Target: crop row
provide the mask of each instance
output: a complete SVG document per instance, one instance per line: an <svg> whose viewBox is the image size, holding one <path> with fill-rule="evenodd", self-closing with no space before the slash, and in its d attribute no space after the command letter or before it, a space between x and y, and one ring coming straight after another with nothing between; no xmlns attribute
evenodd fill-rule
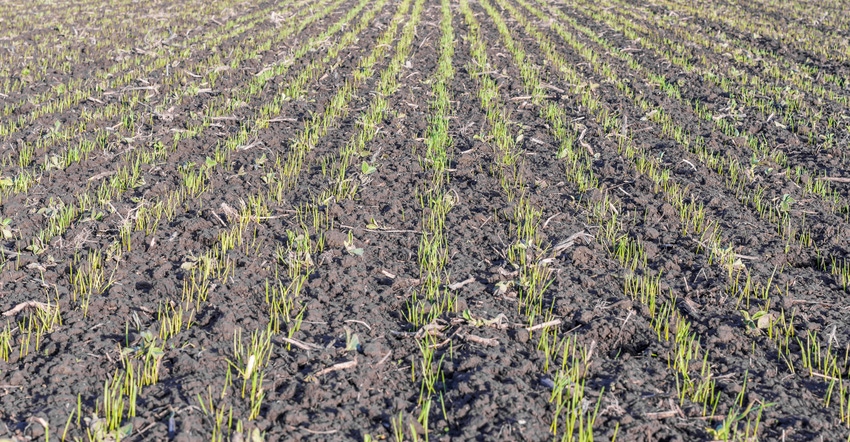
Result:
<svg viewBox="0 0 850 442"><path fill-rule="evenodd" d="M653 122L661 124L663 133L696 155L708 169L724 176L723 180L727 188L735 194L736 199L753 210L763 219L774 224L776 229L784 238L786 252L791 243L798 243L817 254L825 253L828 262L834 259L831 253L819 247L811 231L806 226L806 213L802 214L797 223L792 222L791 204L797 200L801 200L804 196L798 195L796 199L789 193L772 195L768 188L757 181L758 177L751 173L742 173L742 160L733 157L729 153L714 151L702 136L696 135L674 122L668 112L661 106L652 106L649 101L634 94L631 87L619 80L610 68L605 68L603 63L601 71L627 94L631 95L635 101ZM617 50L600 37L595 40L606 50L611 51L628 63L630 69L637 72L645 72L645 69L628 54ZM585 51L585 58L595 57L595 53L556 25L555 29L564 37L572 40L575 47ZM816 192L824 198L828 187L805 187L803 191ZM678 92L676 85L665 85L663 79L658 87L667 93ZM768 154L758 147L751 155L760 157ZM788 167L784 176L795 176ZM845 285L840 275L836 281L838 285ZM774 205L766 204L768 200L780 202ZM754 138L751 145L760 145ZM799 173L796 180L800 180L804 173ZM819 181L809 180L810 186ZM652 73L646 73L649 79L653 78ZM840 197L833 195L829 201ZM769 155L775 157L775 153L769 151ZM584 30L586 34L591 35L590 31ZM847 209L838 209L841 213Z"/></svg>
<svg viewBox="0 0 850 442"><path fill-rule="evenodd" d="M139 62L164 51L184 52L184 46L199 42L198 38L221 26L232 27L233 23L223 25L217 20L204 20L202 15L192 13L202 11L206 17L226 14L229 8L246 9L251 7L247 4L221 2L197 4L175 12L171 19L163 19L163 12L170 6L160 2L149 5L150 9L139 9L128 3L115 5L114 18L97 19L103 25L93 29L56 23L25 39L10 39L9 58L4 65L4 82L2 86L5 100L13 103L4 105L3 116L7 116L20 107L29 104L43 103L67 91L72 91L92 80L89 75L93 74L100 80L116 75ZM101 11L76 11L72 8L67 8L74 18L79 18L78 14L103 16ZM188 36L204 25L210 28L196 36ZM37 14L18 14L29 19L37 19ZM35 46L16 47L33 39ZM44 88L48 75L52 86ZM250 14L242 14L245 19Z"/></svg>
<svg viewBox="0 0 850 442"><path fill-rule="evenodd" d="M739 13L730 14L730 9L724 5L707 8L692 4L685 4L674 1L660 3L673 6L677 9L685 11L693 16L725 24L740 31L767 37L803 52L814 54L825 60L835 60L847 63L850 58L850 47L845 37L823 32L814 27L790 25L781 27L781 31L773 24L766 20L739 10Z"/></svg>
<svg viewBox="0 0 850 442"><path fill-rule="evenodd" d="M123 156L124 161L119 163L117 169L95 189L86 189L76 198L79 204L75 205L60 202L56 210L59 214L47 215L48 226L35 235L39 244L46 244L52 238L63 233L75 219L93 210L99 211L108 210L111 202L128 190L135 189L145 185L142 166L147 164L150 169L157 163L168 159L170 151L177 151L179 143L175 142L171 149L167 148L163 141L157 141L145 149L139 149ZM152 217L158 219L165 213L173 215L175 210L187 195L196 196L204 189L204 179L218 166L223 165L228 151L235 150L247 143L248 128L244 128L235 135L220 143L211 156L208 152L202 159L209 158L210 162L205 162L203 170L191 165L177 169L183 179L184 189L176 189L158 201L148 201L141 213L136 214L139 224L148 226L147 231L155 231L155 227L145 220ZM252 88L247 85L233 91L233 96L243 100L262 91L262 85L276 76L285 74L297 58L293 58L274 67L273 75L264 76L262 81L254 84ZM330 27L326 32L313 38L302 46L299 57L324 39L336 33L362 9L362 3L359 8L354 8L334 26ZM226 107L230 102L225 102L210 108L211 117L189 127L188 131L197 136L212 123L214 118L233 111ZM326 9L301 23L301 29L330 12ZM350 32L342 44L346 44L355 34ZM28 239L28 232L22 231L19 237ZM298 29L292 29L281 33L290 33ZM281 95L277 94L275 99L280 100Z"/></svg>
<svg viewBox="0 0 850 442"><path fill-rule="evenodd" d="M683 216L682 220L684 224L693 224L696 229L695 233L699 234L702 230L702 238L706 241L702 243L709 245L709 251L712 251L710 244L714 243L716 244L712 254L715 254L721 250L724 250L715 242L721 236L716 223L708 223L708 231L705 226L701 227L702 223L701 222L693 222L699 218L701 211L699 208L696 212L689 212L688 207L694 207L678 201L684 201L675 195L682 193L681 191L677 191L677 186L666 180L665 176L669 176L662 167L654 166L658 169L651 167L648 169L644 169L656 184L656 189L661 188L667 196L667 199L676 207L682 210L682 214L688 216ZM636 148L628 145L631 144L627 138L621 138L620 152L625 152L627 158L628 157L636 158L635 167L643 167L639 164L646 164L647 160L643 159L640 155L639 151L635 152ZM599 104L595 104L586 91L580 95L576 92L575 96L582 96L582 104L591 110L598 109L599 113L597 117L600 122L605 126L607 114L605 113L605 109L599 107ZM632 249L632 247L613 247L620 253L625 253L625 257L624 262L631 262L640 263L642 259L636 259L627 251ZM569 71L562 59L559 61L555 52L548 52L549 57L548 58L554 65L560 68L562 72ZM599 217L601 218L596 221L601 223L603 220L607 220L607 224L616 226L616 221L611 222L617 218L616 213L606 213L603 211L604 216ZM573 72L572 77L565 77L564 82L568 84L582 84L586 85L587 81L579 77L575 77ZM639 285L633 286L639 288L644 286L644 291L652 287L651 280L647 280L644 278L638 278ZM621 132L621 125L612 123L606 124L615 135ZM535 35L533 31L529 30L538 42L547 40L543 35L539 33ZM617 238L616 230L613 230L608 239L609 243ZM582 183L593 182L592 179L584 178L575 181ZM806 353L804 352L802 357L803 365L806 365ZM784 329L786 330L785 342L787 343L787 333L791 328L786 326ZM778 316L774 315L769 317L776 319L785 317L782 315ZM770 287L769 281L766 286L762 284L760 286L757 282L757 287ZM630 283L627 283L627 291L635 292L635 289L628 289ZM753 288L748 285L747 292ZM543 49L546 51L551 51L552 46L549 46L549 50ZM721 264L726 259L721 257ZM709 257L709 263L712 260L711 255ZM746 295L742 292L740 292L742 297ZM736 289L734 293L740 293ZM692 213L694 215L687 215L688 213ZM652 308L651 307L651 311L657 310ZM693 218L695 214L698 218ZM749 299L749 294L745 296ZM682 373L682 375L687 375L687 373ZM621 144L625 141L626 145ZM768 290L763 292L767 294ZM521 2L520 3L525 4L525 2ZM638 258L640 254L638 251ZM704 233L710 233L707 235ZM645 284L651 284L648 286ZM652 297L648 297L650 300ZM517 19L522 20L522 18Z"/></svg>
<svg viewBox="0 0 850 442"><path fill-rule="evenodd" d="M817 77L803 73L805 67L788 62L768 53L763 53L741 41L713 41L691 25L686 28L662 21L661 26L683 41L698 45L714 53L716 57L727 57L729 44L736 44L737 50L732 58L738 66L730 66L720 72L715 71L726 66L709 61L705 53L696 58L683 44L662 37L639 22L639 12L633 8L623 9L619 14L591 7L596 13L592 15L595 20L606 21L631 39L644 38L638 43L689 73L698 73L704 81L719 86L740 109L730 109L729 116L756 112L771 120L775 117L779 118L774 124L792 131L802 138L806 143L823 151L830 151L836 148L846 129L847 122L826 105L847 107L847 96L841 91L841 87L827 89L830 84ZM756 73L747 73L747 68L755 69ZM796 90L787 86L794 85Z"/></svg>
<svg viewBox="0 0 850 442"><path fill-rule="evenodd" d="M269 39L275 28L269 29L256 37L268 39L257 47L245 46L230 53L234 58L224 64L217 47L235 38L248 39L252 28L268 20L269 8L234 18L225 25L191 37L180 45L162 47L123 58L89 76L77 76L42 93L23 98L15 105L6 107L7 121L0 129L3 138L8 138L23 127L69 110L88 102L89 106L78 109L80 121L63 128L61 120L49 121L45 126L54 125L53 130L40 139L30 140L26 149L22 151L45 147L68 140L91 126L98 128L104 120L111 120L118 116L131 137L137 134L133 126L144 122L135 109L141 101L150 105L153 97L161 93L164 98L175 95L170 102L166 99L155 108L155 114L162 115L174 105L173 99L189 94L193 96L203 91L212 92L211 88L202 88L201 84L213 83L223 68L238 66L248 56L255 57L258 50L269 50ZM180 67L180 60L207 49L211 52L201 63ZM188 82L193 83L185 86L179 96L169 88ZM192 70L204 72L202 77L197 76ZM29 163L20 159L18 163L23 167ZM22 113L13 111L34 107ZM114 96L119 103L110 103ZM306 6L306 2L291 6Z"/></svg>
<svg viewBox="0 0 850 442"><path fill-rule="evenodd" d="M277 283L268 283L266 289L266 299L269 306L269 324L266 329L253 332L250 341L244 345L240 334L234 335L233 358L229 360L221 400L225 397L232 379L243 379L241 394L247 407L245 417L249 421L257 417L265 395L263 385L264 373L272 347L270 338L281 331L285 323L287 339L291 339L298 329L305 310L294 311L293 307L297 301L300 285L310 274L309 257L322 250L321 239L314 245L307 235L292 235L289 239L289 250L278 249L279 262L287 266L292 281L288 286L282 286ZM221 234L215 246L200 255L184 283L182 303L200 308L213 285L212 279L223 281L233 277L226 256L229 250L241 246L248 221L261 222L269 216L264 201L268 193L264 190L256 195L249 196L249 201L258 201L254 212L243 212L238 223ZM306 122L300 140L311 140L311 134L321 134L329 129L345 110L358 85L370 77L374 64L381 59L395 33L396 26L390 26L371 54L362 59L359 66L363 75L356 80L341 87L336 99L332 99L322 115ZM218 441L225 433L241 432L241 424L224 423L224 405L215 403L212 393L198 398L204 412L214 423L211 438ZM310 146L296 142L282 167L296 172L299 168L286 165L298 163L302 155L310 150ZM397 24L401 16L407 12L409 1L400 6L393 23ZM408 26L405 33L412 35L412 26ZM421 11L421 1L413 12ZM233 408L228 407L228 413L232 413ZM380 4L374 10L381 10Z"/></svg>
<svg viewBox="0 0 850 442"><path fill-rule="evenodd" d="M42 418L46 434L101 440L143 436L131 423L160 413L162 400L189 401L168 418L167 435L175 435L174 421L193 413L202 420L204 437L217 441L264 437L257 428L269 428L283 401L312 409L342 384L350 386L335 403L343 413L366 414L359 395L380 390L357 379L376 369L397 387L380 420L359 427L362 438L428 439L442 432L459 437L519 419L524 410L484 411L492 426L467 429L469 410L483 404L500 406L522 387L523 403L557 441L631 437L641 426L623 418L618 399L639 410L653 407L621 390L626 366L654 373L652 391L667 398L677 420L664 421L692 438L735 441L781 436L773 424L792 416L800 403L834 435L850 423L850 385L840 312L809 308L845 296L850 280L845 238L829 236L848 222L848 195L814 167L827 159L821 152L809 163L745 129L741 111L765 118L783 108L783 123L819 125L820 98L844 107L841 81L788 74L786 61L771 53L755 64L740 56L736 63L762 72L744 74L731 64L710 67L720 45L712 36L694 32L687 47L667 39L688 26L665 20L661 31L642 25L638 7L585 4L578 10L541 0L381 1L309 0L296 4L237 10L226 25L214 28L193 20L185 25L205 30L180 51L166 48L114 63L114 74L43 94L35 101L51 109L28 111L4 129L18 147L1 164L0 205L31 208L0 219L0 239L16 248L0 252L0 276L19 304L0 327L0 360L24 370L48 359L58 331L93 327L111 338L68 344L75 351L105 355L96 386L75 385L76 404ZM394 264L418 274L408 289L388 270L379 271L406 293L387 291L370 319L350 316L376 297L368 273ZM705 105L700 88L657 67L675 64L702 86L719 88L744 105L722 110ZM388 337L392 350L366 367L367 354L351 322ZM504 365L485 388L468 368L493 354L532 357ZM569 319L578 292L594 313L625 304L625 318ZM33 127L76 110L82 121L32 138ZM183 372L190 349L195 357L214 361L212 373ZM395 230L367 212L376 209L420 228ZM839 20L814 34L841 50ZM626 332L650 337L645 352L620 341ZM580 253L599 254L592 277L584 273ZM400 91L429 89L415 104L406 102ZM575 234L546 227L554 219L583 230ZM611 282L601 292L585 290L590 279ZM461 232L474 230L483 240L473 248ZM326 316L329 304L338 312L358 304L342 318ZM773 387L784 390L782 403L772 403ZM471 274L467 281L452 283L456 270ZM403 106L418 114L406 128ZM8 36L24 38L23 20ZM847 125L837 122L828 131L837 137ZM268 27L268 15L291 18ZM304 421L274 431L289 435ZM733 336L718 345L720 326ZM816 330L838 320L830 335ZM572 264L562 258L578 246ZM413 177L390 174L406 167ZM232 308L237 319L221 318Z"/></svg>

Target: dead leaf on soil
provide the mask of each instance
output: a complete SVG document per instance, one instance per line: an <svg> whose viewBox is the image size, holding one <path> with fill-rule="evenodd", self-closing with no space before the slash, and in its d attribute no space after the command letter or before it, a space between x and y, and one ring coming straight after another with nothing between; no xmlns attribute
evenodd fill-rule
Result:
<svg viewBox="0 0 850 442"><path fill-rule="evenodd" d="M304 350L322 350L323 347L301 341L296 339L283 337L278 337L282 341Z"/></svg>
<svg viewBox="0 0 850 442"><path fill-rule="evenodd" d="M49 430L49 426L48 422L44 419L40 417L33 416L28 419L29 422L34 423L32 422L37 423L42 426L45 430L45 431Z"/></svg>
<svg viewBox="0 0 850 442"><path fill-rule="evenodd" d="M416 286L421 283L420 279L416 278L404 278L400 279L394 280L393 289L397 290L401 290Z"/></svg>
<svg viewBox="0 0 850 442"><path fill-rule="evenodd" d="M16 305L16 306L9 310L3 313L3 316L13 316L19 312L25 309L30 308L37 308L42 310L47 311L49 307L47 304L41 302L35 301L26 301Z"/></svg>
<svg viewBox="0 0 850 442"><path fill-rule="evenodd" d="M229 205L224 202L220 204L220 208L223 213L230 223L234 223L235 221L239 220L239 213L236 209Z"/></svg>
<svg viewBox="0 0 850 442"><path fill-rule="evenodd" d="M560 319L556 319L554 320L538 324L530 327L526 327L526 330L530 332L538 330L544 328L556 326L560 325L562 321Z"/></svg>
<svg viewBox="0 0 850 442"><path fill-rule="evenodd" d="M307 382L312 382L317 380L316 378L325 374L333 372L347 369L355 367L357 365L357 361L356 357L351 361L340 363L334 365L321 370L313 374L308 376L306 379Z"/></svg>
<svg viewBox="0 0 850 442"><path fill-rule="evenodd" d="M552 251L552 255L556 256L565 250L573 246L577 240L583 238L587 240L592 240L593 236L587 233L582 231L583 232L578 232L572 235L565 240L559 243L553 247Z"/></svg>
<svg viewBox="0 0 850 442"><path fill-rule="evenodd" d="M828 181L840 183L850 183L850 178L844 177L820 177L816 179L827 181Z"/></svg>
<svg viewBox="0 0 850 442"><path fill-rule="evenodd" d="M433 336L442 337L443 335L444 325L439 323L436 321L425 325L417 331L415 335L416 339L420 339L426 335Z"/></svg>
<svg viewBox="0 0 850 442"><path fill-rule="evenodd" d="M504 282L500 282L496 284L496 289L494 292L494 296L501 296L507 294L509 289L513 285L513 281L506 281Z"/></svg>
<svg viewBox="0 0 850 442"><path fill-rule="evenodd" d="M467 309L462 314L463 319L467 321L467 323L476 327L491 326L501 329L507 328L506 321L507 323L507 318L504 314L500 314L494 318L489 320L474 316L471 311Z"/></svg>
<svg viewBox="0 0 850 442"><path fill-rule="evenodd" d="M499 344L498 340L486 338L475 335L469 334L464 335L459 335L464 339L468 341L473 342L487 346L498 346Z"/></svg>
<svg viewBox="0 0 850 442"><path fill-rule="evenodd" d="M679 416L683 418L686 417L680 407L671 400L668 400L668 404L670 405L671 409L667 411L650 413L645 414L646 417L652 419L664 419Z"/></svg>
<svg viewBox="0 0 850 442"><path fill-rule="evenodd" d="M466 279L466 280L451 284L447 287L451 290L457 290L470 283L475 282L475 278L474 277L470 277Z"/></svg>
<svg viewBox="0 0 850 442"><path fill-rule="evenodd" d="M343 244L347 252L352 255L357 256L362 256L364 252L365 251L361 248L356 247L353 243L347 241Z"/></svg>
<svg viewBox="0 0 850 442"><path fill-rule="evenodd" d="M32 270L38 270L42 272L46 271L46 267L39 263L34 262L27 265L26 268Z"/></svg>
<svg viewBox="0 0 850 442"><path fill-rule="evenodd" d="M184 270L190 270L196 267L197 265L197 263L193 261L188 261L181 264L180 268Z"/></svg>
<svg viewBox="0 0 850 442"><path fill-rule="evenodd" d="M113 171L106 171L97 174L89 178L88 177L88 181L93 181L108 177L116 173Z"/></svg>
<svg viewBox="0 0 850 442"><path fill-rule="evenodd" d="M759 317L756 322L757 329L766 329L770 327L771 323L774 319L774 313L770 312Z"/></svg>

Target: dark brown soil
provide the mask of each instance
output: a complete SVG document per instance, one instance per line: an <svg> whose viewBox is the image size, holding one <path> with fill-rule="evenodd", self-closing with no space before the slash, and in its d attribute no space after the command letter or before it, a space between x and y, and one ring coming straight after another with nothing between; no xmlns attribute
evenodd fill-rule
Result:
<svg viewBox="0 0 850 442"><path fill-rule="evenodd" d="M238 245L225 253L231 272L210 279L208 299L197 304L192 325L164 341L158 383L142 388L135 417L123 414L124 440L239 440L255 428L270 440L391 440L400 415L405 440L549 440L555 408L550 399L554 374L512 291L499 290L510 274L505 252L516 237L515 200L506 195L492 166L497 160L474 74L468 23L453 3L454 44L449 188L458 201L446 217L449 284L460 282L455 309L438 318L442 342L435 351L443 369L425 429L422 424L419 333L405 317L410 298L422 285L418 255L429 172L422 167L441 32L441 2L427 0L378 133L347 172L360 184L352 198L316 200L332 183L324 170L358 132L411 13L406 9L386 52L375 62L374 75L359 83L343 113L304 157L299 176L276 198L269 185L276 160L290 160L303 126L333 106L331 98L361 71L402 3L389 0L355 39L324 63L301 96L275 100L305 68L327 56L339 39L376 5L370 1L337 33L311 44L359 3L343 0L314 23L231 67L228 56L259 48L262 31L293 25L286 4L221 2L216 22L254 16L250 29L207 48L204 43L226 27L211 21L172 24L204 36L184 49L185 34L162 57L190 54L173 66L224 66L212 85L197 79L208 72L173 73L160 66L111 90L97 90L60 112L39 116L0 141L0 179L32 172L38 181L25 193L0 184L0 220L10 219L0 270L0 330L11 336L9 358L0 362L0 440L97 440L97 418L103 418L104 383L123 371L122 352L143 347L146 332L159 333L159 308L180 303L199 257L221 248L221 235L238 225L230 212L263 200L270 211L249 223ZM756 108L742 108L741 131L757 135L786 154L789 167L800 166L833 180L837 204L807 191L768 158L752 165L758 179L736 191L723 175L672 139L589 61L515 0L508 0L546 35L612 113L629 122L628 137L662 164L722 231L754 280L771 282L766 298L745 307L728 289L729 275L686 229L679 214L649 177L638 172L618 148L618 142L574 96L537 42L510 12L491 0L551 93L547 98L586 128L581 141L593 152L592 168L600 188L582 192L566 178L563 161L555 158L559 142L524 87L521 72L488 12L477 0L470 3L487 45L487 74L497 82L514 138L521 134L523 194L541 213L538 233L549 248L582 231L588 234L552 259L553 279L543 298L562 338L570 336L590 351L585 408L599 406L592 433L596 440L647 441L711 440L737 402L762 408L753 440L845 440L850 432L847 392L842 406L838 385L847 385L850 326L847 287L822 262L823 256L850 265L848 137L824 150L802 138L801 130L773 124ZM632 56L645 70L679 85L681 100L670 96L585 34L563 23L642 98L671 115L676 124L704 139L710 149L750 166L753 153L742 137L730 137L691 111L694 101L717 115L730 105L727 93L697 73L685 71L592 16L593 11L617 4L605 0L596 5L551 4L616 48L633 48ZM619 208L623 234L638 240L647 251L647 274L659 275L663 294L689 322L711 365L720 403L713 415L678 395L677 376L668 363L673 344L657 336L648 307L623 292L628 271L589 221L588 203L608 196ZM244 342L269 323L268 287L292 282L281 254L304 232L315 243L324 243L293 309L304 313L298 332L275 334L261 387L265 394L255 420L231 364L236 335ZM206 164L229 139L241 146L207 172L204 192L181 199L172 217L163 217L152 232L135 228L123 248L121 226L183 187L182 167ZM70 126L92 107L126 104L116 90L151 85L161 88L132 104L138 124L132 131L122 125L122 115L93 120L66 141L40 144L31 165L16 162L22 145L49 138L55 121ZM111 69L118 48L143 47L144 34L113 38L114 48L89 49L73 71L0 97L10 107L72 79ZM764 48L794 65L802 63L842 75L850 73L847 59L828 60L736 28L700 19L709 39L721 28L727 38ZM790 244L748 198L758 183L773 206L793 200L789 222L810 232L811 245ZM96 250L103 254L106 283L84 312L71 281L81 262ZM159 142L164 156L140 166L142 182L98 203L98 187ZM793 318L790 355L783 355L772 338L744 319L766 303L771 312ZM22 303L57 301L62 319L38 340L26 336L25 325L40 309ZM108 131L105 145L66 167L44 170L45 159ZM821 343L817 353L835 358L835 371L808 370L801 356L809 339ZM288 59L292 66L243 101L245 87L269 67ZM95 201L40 243L65 206L80 204L82 194ZM805 95L804 102L840 119L850 114L847 106ZM771 10L760 18L800 29L811 24ZM266 129L255 127L261 109L272 102L280 108ZM477 326L462 318L465 311L485 319L505 315L501 326ZM673 13L671 5L631 5L649 16ZM230 98L242 100L222 118L206 118ZM724 73L736 61L700 51ZM24 104L6 113L3 122L29 115L34 107ZM334 227L320 232L311 225L314 212ZM49 31L37 29L7 37L29 40ZM173 134L197 127L197 135L175 142ZM848 30L814 26L820 32L845 37ZM209 402L226 416L218 429ZM174 99L190 86L208 91ZM377 169L373 174L360 174L363 160ZM832 83L826 87L847 98L850 92ZM69 18L45 4L45 15ZM360 339L355 349L346 348L351 333ZM740 434L755 412L736 423ZM743 8L748 14L760 14L758 3Z"/></svg>

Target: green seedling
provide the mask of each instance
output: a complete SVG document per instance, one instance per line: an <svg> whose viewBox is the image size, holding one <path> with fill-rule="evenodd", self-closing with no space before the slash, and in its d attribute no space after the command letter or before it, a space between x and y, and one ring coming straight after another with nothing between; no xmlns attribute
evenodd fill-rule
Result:
<svg viewBox="0 0 850 442"><path fill-rule="evenodd" d="M344 247L349 254L357 256L362 256L364 252L363 248L359 248L354 245L353 233L349 230L348 239L344 243Z"/></svg>
<svg viewBox="0 0 850 442"><path fill-rule="evenodd" d="M13 234L13 229L11 228L12 218L5 218L0 220L0 238L5 239L12 239L14 235Z"/></svg>
<svg viewBox="0 0 850 442"><path fill-rule="evenodd" d="M125 437L132 433L133 425L129 424L122 426L123 417L126 405L122 392L124 380L119 371L115 371L117 372L108 380L104 382L103 394L101 400L98 401L94 416L90 420L87 417L89 437L93 440L104 440L107 436L111 436L117 440ZM96 416L102 413L104 417L100 420Z"/></svg>
<svg viewBox="0 0 850 442"><path fill-rule="evenodd" d="M368 224L367 222L366 228L372 230L381 230L385 228L377 222L374 218L370 218L370 220Z"/></svg>
<svg viewBox="0 0 850 442"><path fill-rule="evenodd" d="M773 318L773 314L764 310L760 310L751 315L747 310L740 310L741 315L743 316L745 325L748 331L753 333L760 334L762 329L768 329Z"/></svg>
<svg viewBox="0 0 850 442"><path fill-rule="evenodd" d="M159 336L162 341L166 341L171 337L176 335L185 329L188 330L193 324L195 313L194 309L189 310L188 306L185 307L181 304L175 304L170 302L163 306L162 304L158 307L157 316L160 323ZM188 314L184 325L184 312L188 312Z"/></svg>
<svg viewBox="0 0 850 442"><path fill-rule="evenodd" d="M376 172L377 168L364 161L361 165L361 173L364 175L370 175Z"/></svg>
<svg viewBox="0 0 850 442"><path fill-rule="evenodd" d="M232 428L233 420L233 411L232 407L226 407L222 396L222 400L218 407L215 406L212 393L211 387L208 387L207 396L205 401L199 393L196 397L202 413L208 418L212 420L213 428L210 437L210 442L224 442L230 439L224 433Z"/></svg>
<svg viewBox="0 0 850 442"><path fill-rule="evenodd" d="M396 442L404 442L404 414L400 411L396 417L390 417L392 433L393 437ZM412 434L416 434L415 430Z"/></svg>
<svg viewBox="0 0 850 442"><path fill-rule="evenodd" d="M22 335L19 351L19 356L22 357L28 354L33 334L35 337L35 350L39 351L41 341L44 335L53 331L56 326L62 324L62 318L58 298L51 299L49 296L46 303L36 303L32 304L32 309L28 315L18 322L18 329ZM8 328L8 323L6 329L0 337L0 345L8 339L8 345L2 346L10 350L11 338L11 332Z"/></svg>
<svg viewBox="0 0 850 442"><path fill-rule="evenodd" d="M268 363L272 350L271 335L265 331L256 331L252 333L250 342L247 347L242 343L241 334L241 329L237 329L234 333L233 349L234 360L228 359L228 369L233 368L242 379L243 383L241 392L243 400L248 392L249 412L249 421L258 418L264 395L263 384L265 374L264 370ZM250 384L250 390L246 387Z"/></svg>
<svg viewBox="0 0 850 442"><path fill-rule="evenodd" d="M157 337L147 330L140 333L142 340L138 345L122 349L121 356L126 368L133 364L133 360L139 361L141 367L137 375L138 379L138 385L142 386L155 385L159 380L159 373L162 359L165 353L163 343L157 341Z"/></svg>
<svg viewBox="0 0 850 442"><path fill-rule="evenodd" d="M743 401L746 388L748 375L745 374L743 386L736 399L735 403L730 410L723 421L716 426L705 429L713 439L723 441L752 440L757 439L762 416L764 409L775 405L771 403L752 402L745 407L743 405ZM751 415L755 411L755 418ZM743 419L746 419L742 426Z"/></svg>
<svg viewBox="0 0 850 442"><path fill-rule="evenodd" d="M12 335L12 331L8 321L2 331L0 331L0 357L3 361L8 362L11 354L12 348L13 339Z"/></svg>
<svg viewBox="0 0 850 442"><path fill-rule="evenodd" d="M795 202L794 198L793 198L788 194L784 194L779 202L779 210L785 213L789 212L791 207Z"/></svg>
<svg viewBox="0 0 850 442"><path fill-rule="evenodd" d="M360 347L361 347L360 340L357 334L352 332L348 327L345 327L346 341L345 351L359 351Z"/></svg>

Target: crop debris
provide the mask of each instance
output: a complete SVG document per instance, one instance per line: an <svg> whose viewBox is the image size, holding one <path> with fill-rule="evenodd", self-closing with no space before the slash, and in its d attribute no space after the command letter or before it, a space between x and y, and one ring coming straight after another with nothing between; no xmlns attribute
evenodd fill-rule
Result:
<svg viewBox="0 0 850 442"><path fill-rule="evenodd" d="M850 22L845 1L542 0L300 0L292 2L87 0L71 3L12 0L0 4L0 422L0 440L454 440L847 440L850 435L850 69Z"/></svg>

